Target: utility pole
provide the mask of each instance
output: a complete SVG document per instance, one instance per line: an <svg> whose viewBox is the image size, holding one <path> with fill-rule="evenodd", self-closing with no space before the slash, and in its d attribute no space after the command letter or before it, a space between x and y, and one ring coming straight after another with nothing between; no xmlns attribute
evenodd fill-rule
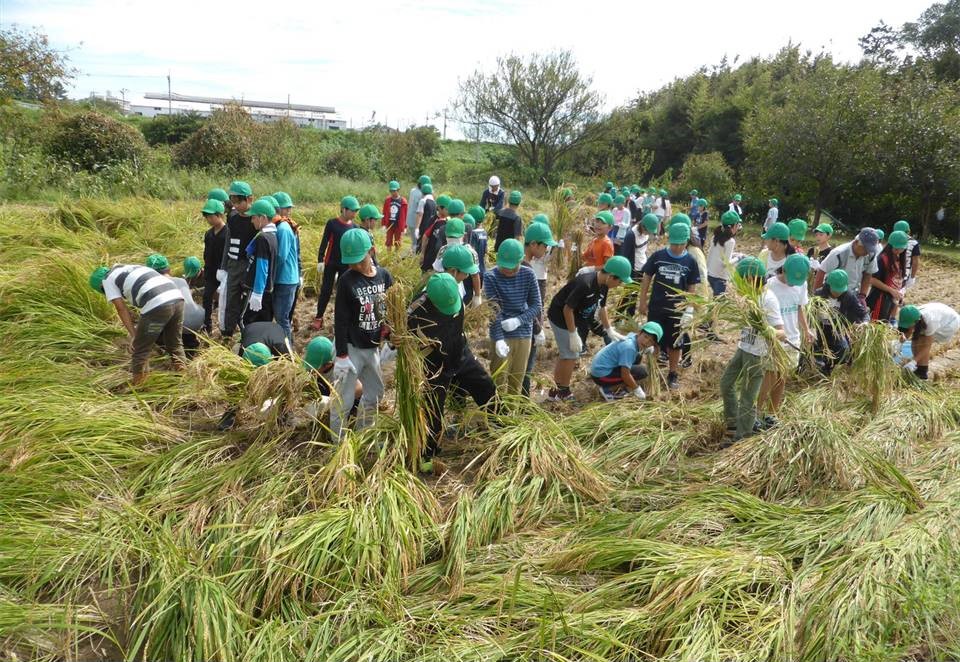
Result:
<svg viewBox="0 0 960 662"><path fill-rule="evenodd" d="M446 140L447 128L447 112L446 107L443 111L443 132L442 136L444 140Z"/></svg>
<svg viewBox="0 0 960 662"><path fill-rule="evenodd" d="M168 86L168 116L172 116L172 104L171 79L170 70L168 70L167 78Z"/></svg>

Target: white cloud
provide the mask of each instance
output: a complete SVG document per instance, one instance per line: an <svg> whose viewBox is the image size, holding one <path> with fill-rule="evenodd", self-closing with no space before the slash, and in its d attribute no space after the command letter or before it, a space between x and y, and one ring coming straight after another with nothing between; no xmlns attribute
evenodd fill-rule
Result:
<svg viewBox="0 0 960 662"><path fill-rule="evenodd" d="M727 56L771 55L791 40L813 50L829 50L840 60L856 60L860 53L856 41L881 19L892 25L915 19L929 4L929 0L906 0L882 5L866 1L809 0L803 3L736 0L724 3L678 0L665 4L609 0L603 3L514 1L364 0L357 2L166 0L162 3L139 0L91 0L32 2L17 1L3 7L2 22L42 27L57 47L70 49L72 60L84 74L73 89L76 97L95 91L129 89L132 99L147 91L165 91L167 70L171 72L174 91L189 94L211 94L271 100L285 99L333 106L359 126L376 110L378 121L421 122L427 114L442 109L456 91L456 81L479 66L490 67L498 54L571 48L584 69L613 106Z"/></svg>

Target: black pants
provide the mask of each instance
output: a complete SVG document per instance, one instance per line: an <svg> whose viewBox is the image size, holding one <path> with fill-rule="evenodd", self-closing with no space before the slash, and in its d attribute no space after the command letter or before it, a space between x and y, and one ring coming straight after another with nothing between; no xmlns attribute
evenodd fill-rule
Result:
<svg viewBox="0 0 960 662"><path fill-rule="evenodd" d="M447 396L449 392L469 394L478 406L483 407L493 399L496 391L492 378L472 354L469 349L465 349L458 369L452 374L446 373L427 381L430 388L426 401L426 411L428 427L427 448L424 455L427 460L440 452L439 443L443 433L443 415Z"/></svg>
<svg viewBox="0 0 960 662"><path fill-rule="evenodd" d="M216 278L216 271L213 270L204 274L203 306L204 310L204 329L207 334L211 333L212 329L212 314L219 284Z"/></svg>
<svg viewBox="0 0 960 662"><path fill-rule="evenodd" d="M850 360L850 348L849 339L836 331L832 324L822 324L822 337L818 334L817 340L814 350L814 355L822 372L828 376L836 365L845 363Z"/></svg>
<svg viewBox="0 0 960 662"><path fill-rule="evenodd" d="M260 311L253 311L249 309L248 303L250 292L248 291L245 296L242 320L243 326L251 323L265 321L269 322L273 320L273 314L272 297L270 292L265 291L262 296L262 306Z"/></svg>
<svg viewBox="0 0 960 662"><path fill-rule="evenodd" d="M227 285L226 309L224 313L224 328L220 330L223 337L228 338L232 336L244 312L246 303L244 282L246 273L246 261L230 260L227 264L227 270L228 276Z"/></svg>
<svg viewBox="0 0 960 662"><path fill-rule="evenodd" d="M603 339L605 345L610 344L611 340L606 334L600 322L594 317L587 318L581 317L575 317L575 325L584 347L586 347L587 340L591 332Z"/></svg>
<svg viewBox="0 0 960 662"><path fill-rule="evenodd" d="M316 318L323 318L326 308L332 295L335 283L347 268L346 265L326 265L323 273L321 287L318 298Z"/></svg>

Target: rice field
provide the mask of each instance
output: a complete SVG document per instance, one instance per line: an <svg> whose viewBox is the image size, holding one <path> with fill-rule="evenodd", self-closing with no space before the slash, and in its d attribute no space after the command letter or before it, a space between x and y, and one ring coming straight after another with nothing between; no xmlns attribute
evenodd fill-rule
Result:
<svg viewBox="0 0 960 662"><path fill-rule="evenodd" d="M804 660L951 660L960 657L960 409L953 349L942 350L932 367L937 379L919 387L877 374L838 369L833 380L793 379L778 427L723 450L716 378L732 346L699 346L683 392L645 402L593 403L582 386L577 407L507 399L497 414L483 415L470 406L447 417L458 429L444 447L445 474L425 477L407 470L422 440L415 379L389 379L389 395L376 426L332 447L317 423L291 423L312 393L290 363L255 370L216 342L204 348L185 373L169 372L157 357L149 380L135 391L126 383L129 348L110 305L86 285L91 267L163 251L174 263L199 252L204 223L190 204L126 200L71 202L52 208L0 205L0 657L13 660L551 660ZM956 304L956 270L927 261L915 296ZM304 228L304 265L310 266L328 209L296 209ZM408 288L420 274L409 259L382 258ZM218 432L219 415L236 406L238 428ZM259 406L267 393L284 395L266 415ZM553 362L549 350L537 370L547 374ZM312 317L310 298L299 309ZM301 327L298 347L311 335Z"/></svg>

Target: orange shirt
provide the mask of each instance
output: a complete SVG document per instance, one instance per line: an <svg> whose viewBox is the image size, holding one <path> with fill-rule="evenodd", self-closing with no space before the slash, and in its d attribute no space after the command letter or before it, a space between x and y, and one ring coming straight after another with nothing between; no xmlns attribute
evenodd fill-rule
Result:
<svg viewBox="0 0 960 662"><path fill-rule="evenodd" d="M614 257L614 247L612 241L606 235L596 238L591 241L583 252L582 257L584 266L589 266L598 268L602 268L610 257Z"/></svg>

